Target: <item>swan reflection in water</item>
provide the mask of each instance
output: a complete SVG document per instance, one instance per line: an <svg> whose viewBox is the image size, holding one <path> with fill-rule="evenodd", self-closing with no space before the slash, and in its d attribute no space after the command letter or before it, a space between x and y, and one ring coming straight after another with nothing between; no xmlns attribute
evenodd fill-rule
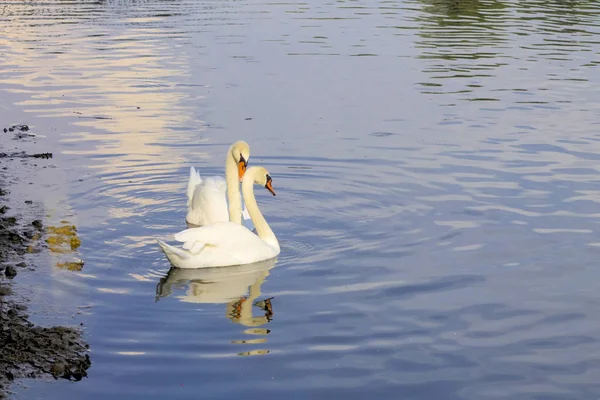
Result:
<svg viewBox="0 0 600 400"><path fill-rule="evenodd" d="M266 343L266 337L271 331L261 327L272 321L274 315L273 310L272 298L258 299L261 295L261 287L270 271L275 265L277 258L256 263L236 266L192 269L183 269L172 267L165 277L160 278L156 288L156 301L173 294L174 289L186 289L185 294L173 296L183 302L198 303L226 304L225 316L233 322L247 327L245 334L264 337L251 339L233 340L232 344L253 344ZM261 349L237 353L244 356L266 354L270 351ZM257 316L253 315L253 310L260 310Z"/></svg>

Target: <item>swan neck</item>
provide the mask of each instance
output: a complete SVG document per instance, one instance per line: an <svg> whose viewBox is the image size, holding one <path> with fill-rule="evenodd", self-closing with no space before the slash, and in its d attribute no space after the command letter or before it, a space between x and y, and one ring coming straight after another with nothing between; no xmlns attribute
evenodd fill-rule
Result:
<svg viewBox="0 0 600 400"><path fill-rule="evenodd" d="M279 249L279 244L273 232L261 212L256 201L254 193L254 176L249 176L246 172L242 184L242 190L246 207L259 237L270 245L278 249Z"/></svg>
<svg viewBox="0 0 600 400"><path fill-rule="evenodd" d="M232 148L230 147L227 153L225 165L225 175L227 190L227 194L229 217L229 221L234 223L241 224L242 212L242 206L239 185L238 170L236 161L232 153Z"/></svg>

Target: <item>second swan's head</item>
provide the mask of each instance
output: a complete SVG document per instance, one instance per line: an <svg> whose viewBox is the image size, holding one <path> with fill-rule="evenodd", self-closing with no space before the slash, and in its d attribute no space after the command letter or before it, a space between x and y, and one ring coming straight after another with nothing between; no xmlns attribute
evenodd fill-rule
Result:
<svg viewBox="0 0 600 400"><path fill-rule="evenodd" d="M238 167L238 172L239 180L241 181L246 171L247 166L250 156L250 149L248 143L244 141L237 141L230 146L231 155L232 155L236 162Z"/></svg>
<svg viewBox="0 0 600 400"><path fill-rule="evenodd" d="M246 174L247 176L246 180L253 180L253 183L263 186L275 197L276 194L272 186L272 179L267 169L263 167L257 166L253 166L248 169Z"/></svg>

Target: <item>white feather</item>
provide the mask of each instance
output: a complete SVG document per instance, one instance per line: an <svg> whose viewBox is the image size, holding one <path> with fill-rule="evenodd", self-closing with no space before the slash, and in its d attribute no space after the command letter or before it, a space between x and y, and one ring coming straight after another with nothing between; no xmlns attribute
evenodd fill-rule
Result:
<svg viewBox="0 0 600 400"><path fill-rule="evenodd" d="M257 232L262 232L259 236L240 224L227 221L215 222L205 226L187 229L174 234L174 239L183 244L181 248L177 248L157 239L160 246L171 263L175 266L181 268L202 268L228 266L254 263L276 257L280 251L280 247L276 237L262 216L253 193L253 183L258 183L268 175L268 171L261 167L250 167L243 178L242 191L247 204L249 204L252 211L252 221L257 228Z"/></svg>

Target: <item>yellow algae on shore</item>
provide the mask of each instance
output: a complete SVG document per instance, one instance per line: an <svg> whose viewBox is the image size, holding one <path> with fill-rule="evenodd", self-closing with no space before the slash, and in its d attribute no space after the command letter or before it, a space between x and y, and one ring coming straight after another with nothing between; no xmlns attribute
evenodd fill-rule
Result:
<svg viewBox="0 0 600 400"><path fill-rule="evenodd" d="M77 228L73 225L64 225L59 227L51 226L47 226L47 232L50 234L46 240L50 247L50 250L57 253L67 253L76 250L81 244L81 240L77 236Z"/></svg>
<svg viewBox="0 0 600 400"><path fill-rule="evenodd" d="M77 227L65 221L60 222L64 224L60 226L48 226L46 229L48 236L46 242L49 246L50 251L54 253L63 254L71 253L80 247L81 241L77 235ZM76 259L71 261L57 261L56 266L59 268L71 271L81 271L84 265L84 261L80 259Z"/></svg>

